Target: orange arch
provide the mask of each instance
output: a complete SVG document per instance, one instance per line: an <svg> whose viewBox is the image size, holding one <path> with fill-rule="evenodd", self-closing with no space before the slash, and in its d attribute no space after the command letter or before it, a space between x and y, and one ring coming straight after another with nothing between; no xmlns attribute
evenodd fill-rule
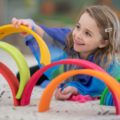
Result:
<svg viewBox="0 0 120 120"><path fill-rule="evenodd" d="M19 84L19 83L16 77L12 72L7 66L0 62L0 74L2 74L4 76L8 83L11 89L13 97L14 103L15 107L16 106L20 105L19 100L16 99L16 95L18 90Z"/></svg>
<svg viewBox="0 0 120 120"><path fill-rule="evenodd" d="M75 75L80 74L84 74L88 75L93 76L100 79L105 82L108 87L114 96L118 95L117 96L116 100L118 100L119 99L120 101L120 89L119 91L120 86L119 84L114 78L107 74L103 72L93 70L87 69L85 70L72 70L64 73L60 75L51 81L51 82L46 88L44 91L42 97L41 95L41 99L38 107L38 111L41 112L47 111L49 109L51 98L55 89L56 89L58 85L66 79ZM116 106L116 113L117 111L117 107L119 106Z"/></svg>

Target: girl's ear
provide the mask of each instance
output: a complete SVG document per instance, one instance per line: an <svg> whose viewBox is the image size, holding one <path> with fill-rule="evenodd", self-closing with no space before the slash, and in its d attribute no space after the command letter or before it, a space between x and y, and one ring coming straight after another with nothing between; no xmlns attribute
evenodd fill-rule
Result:
<svg viewBox="0 0 120 120"><path fill-rule="evenodd" d="M109 40L101 40L101 45L100 43L99 48L103 48L107 46L109 44Z"/></svg>

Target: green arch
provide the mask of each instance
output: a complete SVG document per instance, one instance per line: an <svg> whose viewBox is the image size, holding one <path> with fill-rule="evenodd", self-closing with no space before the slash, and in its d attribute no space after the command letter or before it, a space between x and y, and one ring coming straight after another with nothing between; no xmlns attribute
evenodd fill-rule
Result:
<svg viewBox="0 0 120 120"><path fill-rule="evenodd" d="M11 57L15 60L17 66L20 74L20 82L18 91L16 97L18 99L20 99L25 86L30 77L30 73L29 68L24 58L24 57L18 49L11 45L7 43L0 41L0 48L4 50L8 53L9 53Z"/></svg>

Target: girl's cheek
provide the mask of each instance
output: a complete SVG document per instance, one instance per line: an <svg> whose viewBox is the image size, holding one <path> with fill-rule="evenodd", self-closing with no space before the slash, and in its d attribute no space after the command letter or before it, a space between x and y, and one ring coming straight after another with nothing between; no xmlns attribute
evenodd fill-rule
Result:
<svg viewBox="0 0 120 120"><path fill-rule="evenodd" d="M75 37L75 32L76 34L75 29L72 33L72 36Z"/></svg>
<svg viewBox="0 0 120 120"><path fill-rule="evenodd" d="M74 35L74 31L73 29L72 35Z"/></svg>
<svg viewBox="0 0 120 120"><path fill-rule="evenodd" d="M72 38L74 38L74 33L72 33Z"/></svg>

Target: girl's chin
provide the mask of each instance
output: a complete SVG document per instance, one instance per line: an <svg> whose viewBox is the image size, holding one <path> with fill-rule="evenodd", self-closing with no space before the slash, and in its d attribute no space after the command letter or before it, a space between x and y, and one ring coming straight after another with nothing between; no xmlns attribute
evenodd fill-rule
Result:
<svg viewBox="0 0 120 120"><path fill-rule="evenodd" d="M81 50L77 48L74 47L74 51L79 52L81 52Z"/></svg>
<svg viewBox="0 0 120 120"><path fill-rule="evenodd" d="M74 47L74 51L79 52L81 51L79 46L74 45L73 49Z"/></svg>
<svg viewBox="0 0 120 120"><path fill-rule="evenodd" d="M76 52L80 52L82 48L81 46L74 44L74 46L73 47Z"/></svg>

